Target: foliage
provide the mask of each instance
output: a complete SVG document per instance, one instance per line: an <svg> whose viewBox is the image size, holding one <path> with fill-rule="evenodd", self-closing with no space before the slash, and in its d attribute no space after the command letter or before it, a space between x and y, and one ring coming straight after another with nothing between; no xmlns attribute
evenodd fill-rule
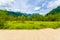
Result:
<svg viewBox="0 0 60 40"><path fill-rule="evenodd" d="M57 29L55 28L60 28L60 22L53 22L43 21L45 22L39 21L25 21L25 23L23 23L15 21L7 21L5 24L6 27L4 28L9 29L37 29L48 28L52 28Z"/></svg>
<svg viewBox="0 0 60 40"><path fill-rule="evenodd" d="M0 29L4 27L4 24L6 20L7 15L5 14L7 13L6 10L0 10Z"/></svg>
<svg viewBox="0 0 60 40"><path fill-rule="evenodd" d="M30 13L28 17L27 14L26 14L19 12L13 12L4 10L0 10L0 19L2 20L3 19L9 21L17 21L18 20L23 22L26 21L60 21L60 6L58 7L55 9L54 9L48 13L48 14L44 16L39 14L40 13L34 13L30 15Z"/></svg>

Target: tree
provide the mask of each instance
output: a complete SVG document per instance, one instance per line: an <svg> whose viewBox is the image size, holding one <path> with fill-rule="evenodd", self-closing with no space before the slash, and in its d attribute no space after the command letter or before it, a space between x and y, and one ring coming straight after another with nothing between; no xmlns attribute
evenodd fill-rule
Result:
<svg viewBox="0 0 60 40"><path fill-rule="evenodd" d="M5 14L7 14L6 10L0 10L0 28L3 28L4 26L5 21L6 23L6 19L7 15Z"/></svg>
<svg viewBox="0 0 60 40"><path fill-rule="evenodd" d="M38 13L34 14L32 14L32 20L37 21L43 21L44 16L43 16Z"/></svg>
<svg viewBox="0 0 60 40"><path fill-rule="evenodd" d="M24 15L20 16L18 16L18 20L23 22L21 23L24 23L25 19L26 19Z"/></svg>

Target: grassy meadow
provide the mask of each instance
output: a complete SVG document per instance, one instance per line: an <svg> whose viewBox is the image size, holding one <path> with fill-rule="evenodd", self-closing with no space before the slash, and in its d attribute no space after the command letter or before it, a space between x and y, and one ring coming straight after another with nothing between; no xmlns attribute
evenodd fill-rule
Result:
<svg viewBox="0 0 60 40"><path fill-rule="evenodd" d="M6 21L4 24L3 30L4 29L40 29L47 28L51 28L55 29L60 27L60 21L56 22L58 21L51 22L53 21L24 21L24 23L21 21Z"/></svg>

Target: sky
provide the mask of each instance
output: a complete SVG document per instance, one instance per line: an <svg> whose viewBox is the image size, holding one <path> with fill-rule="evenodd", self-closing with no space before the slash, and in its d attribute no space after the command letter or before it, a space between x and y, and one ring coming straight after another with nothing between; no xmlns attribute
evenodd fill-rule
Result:
<svg viewBox="0 0 60 40"><path fill-rule="evenodd" d="M4 9L3 10L5 9L9 11L17 11L25 13L32 13L30 14L35 13L45 14L49 12L53 9L59 6L60 6L60 0L0 0L0 9Z"/></svg>

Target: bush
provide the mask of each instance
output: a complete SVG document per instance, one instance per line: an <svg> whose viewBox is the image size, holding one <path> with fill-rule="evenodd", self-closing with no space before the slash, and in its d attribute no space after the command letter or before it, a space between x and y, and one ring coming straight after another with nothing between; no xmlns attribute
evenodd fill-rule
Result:
<svg viewBox="0 0 60 40"><path fill-rule="evenodd" d="M0 29L4 27L4 23L6 22L0 20Z"/></svg>

